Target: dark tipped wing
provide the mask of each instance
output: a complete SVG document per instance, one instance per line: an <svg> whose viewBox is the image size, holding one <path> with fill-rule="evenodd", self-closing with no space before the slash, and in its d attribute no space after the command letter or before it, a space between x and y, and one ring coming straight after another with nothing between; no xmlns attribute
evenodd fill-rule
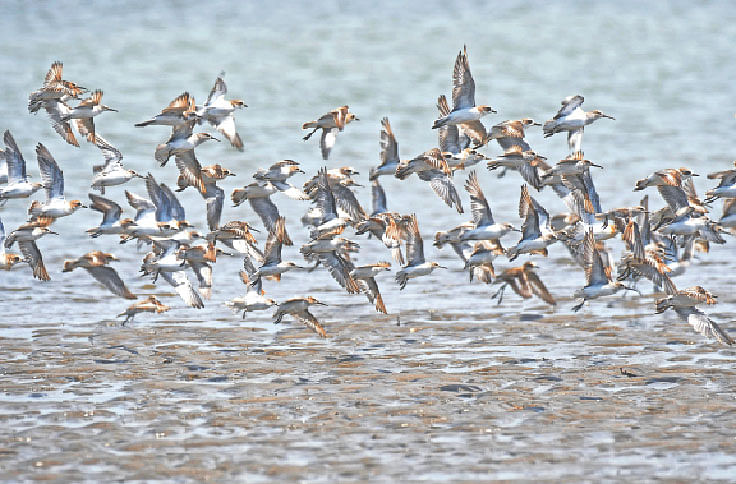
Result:
<svg viewBox="0 0 736 484"><path fill-rule="evenodd" d="M203 308L204 306L201 296L192 285L184 271L177 271L175 272L161 272L160 274L167 282L173 286L178 294L187 305L196 308Z"/></svg>
<svg viewBox="0 0 736 484"><path fill-rule="evenodd" d="M346 258L337 253L336 250L323 255L322 260L333 278L349 293L352 294L359 292L359 287L353 278L350 274L354 268L353 264Z"/></svg>
<svg viewBox="0 0 736 484"><path fill-rule="evenodd" d="M47 194L47 200L64 197L64 183L63 174L55 160L46 147L39 143L36 148L37 157L43 185Z"/></svg>
<svg viewBox="0 0 736 484"><path fill-rule="evenodd" d="M483 226L489 226L494 224L492 213L488 203L479 184L476 171L471 171L465 185L465 188L470 195L471 210L476 227Z"/></svg>
<svg viewBox="0 0 736 484"><path fill-rule="evenodd" d="M377 178L373 180L372 187L372 206L373 210L371 216L374 216L378 214L388 212L387 208L387 204L386 195L384 190L380 184Z"/></svg>
<svg viewBox="0 0 736 484"><path fill-rule="evenodd" d="M27 180L26 165L21 152L9 130L6 130L4 134L4 141L6 146L5 155L5 159L8 166L8 179L9 183L13 183Z"/></svg>
<svg viewBox="0 0 736 484"><path fill-rule="evenodd" d="M92 202L91 208L104 214L103 215L102 224L109 224L119 220L122 210L119 204L111 200L92 193L87 194Z"/></svg>
<svg viewBox="0 0 736 484"><path fill-rule="evenodd" d="M85 268L89 274L114 294L127 299L135 299L136 297L127 288L117 272L114 268L105 266L93 267Z"/></svg>
<svg viewBox="0 0 736 484"><path fill-rule="evenodd" d="M734 345L733 339L727 334L714 322L705 314L692 306L687 308L674 308L679 316L687 321L698 333L707 337L717 339L721 344Z"/></svg>
<svg viewBox="0 0 736 484"><path fill-rule="evenodd" d="M38 279L44 281L49 281L50 277L44 265L42 256L34 240L19 240L18 245L24 257L24 259L31 267L33 271L33 276Z"/></svg>
<svg viewBox="0 0 736 484"><path fill-rule="evenodd" d="M406 253L409 266L419 265L425 262L423 246L423 240L419 231L416 215L412 215L409 220L408 233L408 237L406 243Z"/></svg>
<svg viewBox="0 0 736 484"><path fill-rule="evenodd" d="M578 107L582 105L584 101L584 97L580 95L576 95L574 96L570 96L564 99L561 103L562 106L558 112L553 119L559 119L563 117L568 115Z"/></svg>
<svg viewBox="0 0 736 484"><path fill-rule="evenodd" d="M209 230L215 230L218 228L221 217L222 209L225 196L224 190L213 184L207 186L206 204L207 220Z"/></svg>
<svg viewBox="0 0 736 484"><path fill-rule="evenodd" d="M302 313L294 314L298 319L310 329L316 333L321 337L326 338L327 334L324 328L319 322L314 315L311 314L308 310L304 310Z"/></svg>
<svg viewBox="0 0 736 484"><path fill-rule="evenodd" d="M380 153L381 165L384 165L388 163L399 161L398 146L390 125L388 118L384 117L381 122L383 128L380 133Z"/></svg>
<svg viewBox="0 0 736 484"><path fill-rule="evenodd" d="M475 106L474 94L475 92L475 86L473 78L470 71L466 48L458 54L454 67L453 74L453 91L452 95L453 103L453 110L468 108Z"/></svg>
<svg viewBox="0 0 736 484"><path fill-rule="evenodd" d="M205 104L207 106L217 103L219 101L223 100L227 92L227 88L222 73L216 80L214 85L210 92Z"/></svg>

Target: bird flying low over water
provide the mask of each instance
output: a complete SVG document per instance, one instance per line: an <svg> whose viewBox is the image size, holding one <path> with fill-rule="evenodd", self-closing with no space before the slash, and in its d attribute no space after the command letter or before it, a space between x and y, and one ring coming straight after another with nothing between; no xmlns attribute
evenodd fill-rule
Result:
<svg viewBox="0 0 736 484"><path fill-rule="evenodd" d="M93 251L73 260L68 260L64 262L63 272L70 272L77 268L83 268L93 277L112 293L126 299L136 299L136 296L130 292L115 269L106 265L112 261L120 260L112 254L99 251Z"/></svg>
<svg viewBox="0 0 736 484"><path fill-rule="evenodd" d="M307 122L302 125L302 129L313 129L303 138L306 142L317 130L322 130L320 141L320 147L323 160L327 160L331 150L335 143L338 132L342 132L348 123L359 120L354 113L350 113L348 105L344 105L325 114L316 120Z"/></svg>
<svg viewBox="0 0 736 484"><path fill-rule="evenodd" d="M240 151L243 151L243 142L236 129L234 117L235 110L248 106L242 100L234 99L226 100L227 88L224 79L224 71L218 77L205 103L201 106L196 106L196 114L199 123L206 121L213 126L229 140L232 146Z"/></svg>
<svg viewBox="0 0 736 484"><path fill-rule="evenodd" d="M568 132L568 145L572 153L582 153L582 139L584 128L598 119L605 118L616 120L613 116L604 113L598 110L590 111L584 111L581 107L584 101L584 97L580 95L575 95L567 97L561 102L562 106L555 116L544 123L543 128L544 136L549 137L556 133L563 132Z"/></svg>
<svg viewBox="0 0 736 484"><path fill-rule="evenodd" d="M466 46L458 53L453 72L453 90L452 94L453 108L447 115L441 117L434 122L432 128L437 129L447 124L458 125L463 132L475 142L476 146L481 146L487 143L488 135L480 119L487 114L496 112L490 105L475 105L475 83L470 71Z"/></svg>

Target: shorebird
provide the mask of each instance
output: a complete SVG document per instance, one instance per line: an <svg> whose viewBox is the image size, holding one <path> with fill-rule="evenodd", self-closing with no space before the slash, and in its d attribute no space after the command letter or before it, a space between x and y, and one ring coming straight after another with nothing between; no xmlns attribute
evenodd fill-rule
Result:
<svg viewBox="0 0 736 484"><path fill-rule="evenodd" d="M721 217L718 222L719 225L730 229L732 233L736 227L736 198L725 198L723 204L723 213Z"/></svg>
<svg viewBox="0 0 736 484"><path fill-rule="evenodd" d="M540 167L547 158L541 156L530 150L522 151L522 146L512 146L501 155L492 159L487 162L487 168L492 171L502 167L504 171L511 169L519 172L526 183L527 183L539 191L542 187L542 183L540 179Z"/></svg>
<svg viewBox="0 0 736 484"><path fill-rule="evenodd" d="M493 217L490 207L479 184L476 171L471 171L464 187L470 195L471 203L471 210L475 227L462 233L459 239L463 241L476 240L499 240L510 231L516 230L511 223L495 223Z"/></svg>
<svg viewBox="0 0 736 484"><path fill-rule="evenodd" d="M246 313L253 311L266 310L277 304L273 299L266 298L262 290L261 278L258 278L251 282L246 271L242 270L239 273L242 281L246 286L246 292L244 297L240 298L235 298L224 303L235 312L243 311L242 317L245 319Z"/></svg>
<svg viewBox="0 0 736 484"><path fill-rule="evenodd" d="M82 94L88 91L87 89L77 85L76 83L62 79L63 71L63 63L60 61L55 61L51 66L47 73L42 87L38 90L32 92L29 96L29 101L28 108L30 113L36 113L46 102L53 101L65 101L78 98Z"/></svg>
<svg viewBox="0 0 736 484"><path fill-rule="evenodd" d="M614 294L620 290L635 290L618 281L613 281L612 274L612 269L610 265L604 264L602 255L597 247L592 230L590 230L583 241L583 255L586 284L583 288L575 291L575 297L583 300L571 309L576 312L580 310L587 300L594 299L603 296Z"/></svg>
<svg viewBox="0 0 736 484"><path fill-rule="evenodd" d="M31 266L35 278L44 281L49 281L50 277L44 265L42 256L37 246L35 241L41 237L48 234L59 235L48 228L53 219L49 218L35 218L11 232L4 242L4 247L7 249L11 248L14 243L17 242L25 261Z"/></svg>
<svg viewBox="0 0 736 484"><path fill-rule="evenodd" d="M552 305L556 305L556 301L539 277L536 272L537 266L531 262L525 262L522 266L506 269L498 276L494 282L502 284L498 291L492 296L492 299L498 298L497 304L501 304L506 287L510 286L515 293L525 299L530 299L535 295L548 304Z"/></svg>
<svg viewBox="0 0 736 484"><path fill-rule="evenodd" d="M261 168L259 168L253 176L254 179L262 181L270 181L273 183L280 182L284 182L297 173L304 173L304 171L299 168L299 163L296 161L287 159L276 162L270 166L268 170Z"/></svg>
<svg viewBox="0 0 736 484"><path fill-rule="evenodd" d="M229 140L231 145L240 151L243 151L243 143L240 136L236 130L234 118L234 114L235 110L248 106L241 100L234 99L230 100L226 100L227 88L224 79L224 71L216 80L214 85L208 97L203 106L197 107L196 112L198 118L198 122L207 121L213 126Z"/></svg>
<svg viewBox="0 0 736 484"><path fill-rule="evenodd" d="M146 121L134 125L137 127L142 127L151 125L180 126L188 123L196 118L194 97L190 96L188 92L185 92L176 98L165 108L161 112L161 113Z"/></svg>
<svg viewBox="0 0 736 484"><path fill-rule="evenodd" d="M213 274L212 266L216 261L216 257L218 253L222 253L221 249L216 249L212 242L208 242L206 246L202 245L198 245L192 246L184 244L180 245L178 252L178 257L184 261L193 271L198 281L199 293L205 299L209 300L211 297Z"/></svg>
<svg viewBox="0 0 736 484"><path fill-rule="evenodd" d="M320 336L326 338L327 334L323 327L319 322L314 315L309 312L309 306L314 305L327 305L314 298L309 296L305 298L300 298L290 299L278 305L277 309L273 316L275 325L280 323L285 315L290 314Z"/></svg>
<svg viewBox="0 0 736 484"><path fill-rule="evenodd" d="M218 164L202 167L202 172L205 188L205 194L208 230L216 230L219 226L225 195L225 191L216 185L217 181L224 179L229 176L234 176L234 173Z"/></svg>
<svg viewBox="0 0 736 484"><path fill-rule="evenodd" d="M89 142L95 142L95 126L93 120L94 117L106 111L112 111L117 112L117 110L105 105L100 102L103 94L102 90L97 90L88 98L83 100L75 107L62 114L61 121L66 122L73 119L75 120L77 129L81 135L86 136Z"/></svg>
<svg viewBox="0 0 736 484"><path fill-rule="evenodd" d="M103 219L99 226L94 228L88 229L87 232L93 239L104 234L115 235L124 234L129 226L135 223L132 219L128 218L121 220L120 218L122 210L119 204L109 199L90 193L88 196L92 202L90 208L103 214Z"/></svg>
<svg viewBox="0 0 736 484"><path fill-rule="evenodd" d="M127 316L123 322L123 325L133 320L134 316L137 314L145 312L156 313L162 313L167 311L171 308L165 305L159 301L155 296L151 295L145 300L135 303L129 307L124 312L117 315L118 317Z"/></svg>
<svg viewBox="0 0 736 484"><path fill-rule="evenodd" d="M32 183L28 181L28 176L26 170L26 163L10 131L6 130L4 134L4 142L6 147L4 154L8 170L8 184L4 187L0 188L0 200L4 201L13 198L26 198L30 196L43 186L41 183Z"/></svg>
<svg viewBox="0 0 736 484"><path fill-rule="evenodd" d="M93 251L73 260L68 260L64 262L63 272L70 272L77 268L83 268L107 289L115 295L128 299L136 299L136 296L130 292L114 268L107 266L111 261L118 261L119 259L112 254L99 251Z"/></svg>
<svg viewBox="0 0 736 484"><path fill-rule="evenodd" d="M145 178L134 171L125 169L122 164L122 153L101 136L97 136L95 142L96 146L101 150L105 159L105 164L102 166L97 166L93 168L95 175L93 179L91 187L98 190L103 194L105 193L105 187L123 184L134 178Z"/></svg>
<svg viewBox="0 0 736 484"><path fill-rule="evenodd" d="M531 150L530 146L525 140L525 129L531 126L541 126L541 123L536 122L532 119L528 118L524 118L519 120L509 120L503 121L494 125L489 132L489 140L496 140L499 145L505 152L514 147L518 147L522 152Z"/></svg>
<svg viewBox="0 0 736 484"><path fill-rule="evenodd" d="M540 253L546 257L547 255L547 246L558 240L558 236L553 232L549 225L549 214L536 200L529 195L527 185L522 185L519 208L519 216L524 219L522 226L522 238L515 246L507 250L507 255L511 261L515 260L521 253Z"/></svg>
<svg viewBox="0 0 736 484"><path fill-rule="evenodd" d="M343 131L345 126L352 121L357 121L359 120L354 113L349 112L349 107L344 105L325 114L316 120L307 122L302 125L302 129L313 129L303 138L306 142L317 130L322 129L320 141L320 146L323 160L327 160L331 150L335 143L338 132Z"/></svg>
<svg viewBox="0 0 736 484"><path fill-rule="evenodd" d="M543 132L545 137L549 137L556 133L568 131L568 145L573 153L582 153L582 139L584 127L603 117L615 120L613 116L608 115L598 110L590 111L584 111L581 106L584 101L584 97L580 95L566 97L561 103L562 107L553 118L545 122L543 126Z"/></svg>
<svg viewBox="0 0 736 484"><path fill-rule="evenodd" d="M448 115L441 117L434 122L432 128L436 129L448 124L459 125L462 130L475 142L476 146L481 146L487 143L487 131L480 121L481 117L497 111L486 105L475 105L475 83L470 71L466 48L457 54L453 72L453 109Z"/></svg>
<svg viewBox="0 0 736 484"><path fill-rule="evenodd" d="M499 255L506 254L499 241L494 241L481 241L476 243L471 247L469 253L465 259L465 269L469 269L469 282L472 282L474 278L478 279L480 282L491 283L495 277L495 272L493 262ZM465 257L465 252L461 254Z"/></svg>
<svg viewBox="0 0 736 484"><path fill-rule="evenodd" d="M8 183L8 167L5 156L5 150L0 148L0 184L4 184Z"/></svg>
<svg viewBox="0 0 736 484"><path fill-rule="evenodd" d="M67 201L64 196L64 180L63 173L55 160L46 147L39 143L36 148L37 158L42 180L46 193L46 202L42 203L37 201L33 201L28 211L29 215L36 217L43 217L58 218L71 215L78 209L83 206L80 200L73 200Z"/></svg>
<svg viewBox="0 0 736 484"><path fill-rule="evenodd" d="M732 198L736 197L736 169L731 169L708 174L708 179L719 179L720 181L717 187L706 192L706 202L710 203L719 198Z"/></svg>
<svg viewBox="0 0 736 484"><path fill-rule="evenodd" d="M299 267L293 262L283 262L281 256L281 250L283 245L292 245L293 243L286 232L285 225L285 218L279 217L274 224L273 228L269 233L265 246L263 254L263 264L254 272L255 267L251 266L249 272L249 277L253 279L258 279L262 277L271 278L279 282L282 274L288 271ZM246 266L248 260L246 258Z"/></svg>
<svg viewBox="0 0 736 484"><path fill-rule="evenodd" d="M281 216L276 206L270 198L270 196L278 192L278 188L270 181L255 182L244 187L235 189L231 195L231 198L237 208L243 201L247 200L252 209L259 217L268 231L273 231L276 227L276 223Z"/></svg>
<svg viewBox="0 0 736 484"><path fill-rule="evenodd" d="M398 144L387 117L383 117L381 121L382 128L380 132L380 158L381 162L379 166L370 169L369 180L375 180L382 175L394 175L400 161L398 151Z"/></svg>
<svg viewBox="0 0 736 484"><path fill-rule="evenodd" d="M734 345L733 339L705 314L695 306L701 304L709 305L717 304L717 296L712 294L701 286L694 286L683 290L673 291L665 298L655 301L656 313L662 313L670 308L674 309L681 319L688 322L698 333L707 337L716 338L721 344Z"/></svg>
<svg viewBox="0 0 736 484"><path fill-rule="evenodd" d="M406 245L406 251L408 262L395 276L396 281L400 286L400 290L404 289L409 279L418 277L428 275L436 268L447 268L435 262L425 262L423 240L420 234L416 215L414 214L408 218L408 228L409 236Z"/></svg>
<svg viewBox="0 0 736 484"><path fill-rule="evenodd" d="M155 153L155 158L163 167L172 155L181 155L190 152L190 157L193 157L193 149L206 141L211 139L219 142L220 140L207 133L193 133L194 120L186 123L174 126L172 129L172 134L167 142L157 145Z"/></svg>
<svg viewBox="0 0 736 484"><path fill-rule="evenodd" d="M458 125L447 123L437 128L438 138L438 146L441 151L452 155L456 155L460 153L464 150L470 148L471 140L467 134L459 129ZM451 113L445 95L439 95L436 106L438 110L440 118L447 116Z"/></svg>
<svg viewBox="0 0 736 484"><path fill-rule="evenodd" d="M9 270L16 264L22 262L22 258L20 255L11 253L6 253L5 247L5 243L6 237L4 227L1 219L0 221L0 270Z"/></svg>
<svg viewBox="0 0 736 484"><path fill-rule="evenodd" d="M390 271L391 264L388 262L380 262L378 263L354 267L350 273L354 280L358 281L362 287L363 291L367 296L370 303L375 305L377 311L388 314L377 284L374 277L384 271Z"/></svg>
<svg viewBox="0 0 736 484"><path fill-rule="evenodd" d="M145 275L152 275L155 283L159 275L165 279L175 290L180 297L188 306L199 309L204 307L201 295L193 286L188 278L184 269L186 265L186 261L180 256L180 243L173 240L162 240L153 242L153 252L149 252L144 258L141 271Z"/></svg>
<svg viewBox="0 0 736 484"><path fill-rule="evenodd" d="M450 169L438 148L433 148L410 160L401 160L397 167L395 177L401 180L405 179L413 173L416 173L421 180L429 182L432 189L449 207L455 207L458 213L464 213L461 202L451 178L452 171Z"/></svg>
<svg viewBox="0 0 736 484"><path fill-rule="evenodd" d="M231 221L206 234L206 239L211 242L219 241L227 246L243 255L252 259L251 264L255 265L259 265L263 263L263 254L257 246L257 241L250 231L257 231L246 222L242 221Z"/></svg>
<svg viewBox="0 0 736 484"><path fill-rule="evenodd" d="M665 292L670 293L676 290L674 284L671 280L670 275L672 269L667 266L663 258L659 256L658 252L648 251L643 243L640 232L638 223L631 219L623 232L622 237L625 242L630 253L623 256L618 265L619 276L616 280L621 281L642 276L650 280L658 288L664 288Z"/></svg>

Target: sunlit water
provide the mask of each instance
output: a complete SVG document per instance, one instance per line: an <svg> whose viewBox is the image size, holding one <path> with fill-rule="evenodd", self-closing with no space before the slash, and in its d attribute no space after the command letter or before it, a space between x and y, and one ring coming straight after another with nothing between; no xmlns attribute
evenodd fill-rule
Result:
<svg viewBox="0 0 736 484"><path fill-rule="evenodd" d="M585 281L562 247L552 246L548 259L536 258L542 277L559 301L557 310L508 293L500 307L489 299L494 288L469 282L449 247L440 252L430 245L434 233L468 220L469 204L459 173L455 179L467 213L461 216L444 205L424 183L383 178L390 209L418 215L427 258L449 266L398 291L391 272L378 279L390 315L378 315L363 295L347 296L325 272L286 274L280 284L266 282L268 297L279 300L311 294L330 305L315 310L331 337L323 341L297 323L271 324L270 312L253 313L244 321L222 303L243 293L237 258L222 258L215 267L213 296L202 310L188 309L163 281L154 287L137 273L145 250L107 236L89 240L84 230L99 223L99 213L84 209L54 224L59 234L38 241L53 281L34 281L25 266L0 274L2 453L3 480L151 480L275 481L401 480L558 479L732 479L736 472L734 441L734 351L705 340L671 314L653 315L653 298L630 295L592 302L577 315L570 313L572 292ZM594 177L604 208L638 204L633 182L659 169L686 165L701 174L728 168L733 158L734 102L732 48L736 43L736 12L729 3L521 3L404 3L280 2L278 7L210 2L194 4L143 2L93 8L81 2L6 4L0 20L0 130L10 129L22 149L33 177L39 179L34 148L39 141L48 147L64 171L67 198L87 200L92 165L103 161L97 148L83 141L79 149L63 143L44 114L27 114L27 94L40 86L51 61L63 60L65 78L104 92L103 102L121 111L96 117L97 131L122 151L125 166L175 186L174 162L161 169L153 157L155 146L170 135L166 127L133 128L186 89L202 102L220 71L225 71L230 97L244 99L249 107L235 117L246 151L211 141L196 150L202 164L221 163L239 175L220 184L228 192L251 181L253 171L285 157L299 161L310 176L322 165L316 138L303 142L300 124L344 103L361 118L340 134L327 166L353 165L366 185L368 168L378 163L379 119L389 116L404 159L437 145L431 128L438 94L450 95L452 64L459 49L467 43L478 102L499 110L486 123L529 116L541 122L554 115L565 95L584 94L587 107L615 115L616 121L602 119L585 131L585 155L606 167ZM142 315L125 328L116 317L129 303L106 292L82 270L61 274L62 261L95 249L113 252L122 260L114 265L135 294L156 294L174 309L160 316ZM721 297L709 313L735 336L731 238L675 281L680 288L700 283ZM518 224L519 176L512 173L500 180L479 165L480 180L497 219ZM297 249L307 236L299 221L308 204L275 197L296 246L284 249L284 257L303 264ZM553 161L567 154L564 134L544 140L538 128L527 135L533 148ZM205 229L204 201L191 189L180 195L190 221ZM28 202L12 200L0 210L7 232L24 222ZM360 238L359 264L390 259L379 242ZM222 219L260 222L246 204L234 209L227 201ZM145 196L145 184L135 181L105 193L123 205L125 188ZM552 214L565 208L550 190L537 196ZM702 175L695 183L701 194L713 184ZM370 208L370 189L357 190L365 206ZM652 190L653 209L663 203Z"/></svg>

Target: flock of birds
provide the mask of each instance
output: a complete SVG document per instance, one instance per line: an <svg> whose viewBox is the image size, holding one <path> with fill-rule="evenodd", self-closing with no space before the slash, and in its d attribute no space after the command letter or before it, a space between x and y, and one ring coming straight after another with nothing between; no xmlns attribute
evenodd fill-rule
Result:
<svg viewBox="0 0 736 484"><path fill-rule="evenodd" d="M233 115L246 105L240 100L226 99L227 89L221 73L204 104L200 105L185 91L154 117L134 126L170 126L171 137L156 147L154 157L163 167L173 156L178 172L175 188L124 168L122 153L98 133L93 119L111 108L101 103L102 91L97 90L74 106L70 105L88 91L63 77L63 63L53 63L40 89L29 94L29 112L47 111L54 129L68 144L79 146L73 130L100 149L106 164L93 167L91 188L89 208L103 214L101 224L87 231L91 237L111 236L151 247L142 259L141 272L156 282L159 276L172 286L187 305L201 309L211 294L213 265L221 256L242 257L245 294L226 303L242 315L275 307L274 323L290 314L321 336L328 335L309 307L324 304L310 296L277 302L264 296L263 279L277 281L292 269L312 270L322 265L348 294L364 293L379 312L387 312L375 277L391 268L389 261L357 266L352 260L360 245L344 236L346 229L381 241L401 266L394 278L402 290L412 278L422 277L443 266L426 260L417 215L389 212L380 176L389 176L404 180L416 173L451 209L464 213L453 175L482 162L501 176L516 170L524 180L519 201L520 230L509 222L496 222L475 171L469 171L464 186L470 197L471 220L434 236L436 247L451 246L462 261L471 281L501 285L491 297L501 303L507 287L524 298L538 297L552 306L556 301L538 275L536 263L529 261L496 274L493 263L501 255L513 261L522 255L546 257L549 244L563 243L573 259L584 269L586 285L574 294L580 301L572 309L576 312L588 301L627 290L637 291L635 283L645 277L663 297L654 304L657 314L671 309L700 333L730 346L732 338L696 306L716 304L716 296L699 286L678 290L671 278L685 272L696 251L707 252L710 243L724 244L723 233L736 227L736 168L707 175L721 182L701 200L696 194L690 169L663 169L636 183L635 191L656 187L667 206L650 212L647 194L638 206L603 210L593 182L592 169L601 167L583 157L582 144L584 127L601 118L615 118L599 111L584 111L582 95L566 97L556 115L541 126L546 137L566 132L570 155L552 166L524 141L526 128L541 125L529 119L503 121L487 129L480 119L496 110L475 103L475 87L465 48L457 54L452 77L452 110L444 95L437 100L439 115L432 127L438 131L438 146L410 159L402 159L389 120L383 117L380 135L380 165L371 169L372 212L365 212L353 190L357 173L352 167L322 168L300 188L289 182L292 176L305 173L294 160L283 160L253 174L254 182L234 190L230 198L236 206L246 201L261 220L268 234L262 251L254 234L257 230L245 221L220 222L225 193L216 183L234 173L220 165L202 166L195 155L196 146L218 137L194 130L207 123L227 138L234 149L244 150ZM9 130L4 133L5 150L0 157L0 203L29 197L43 187L47 199L30 203L29 220L6 236L0 220L0 270L27 263L38 280L50 280L36 241L53 232L52 222L84 207L81 201L65 199L63 172L47 148L41 142L35 147L42 183L29 182L24 157ZM284 220L271 197L279 193L296 200L311 201L312 206L301 219L311 239L299 249L309 268L282 259L282 247L293 245ZM128 299L137 299L110 263L118 259L113 254L95 251L64 263L63 272L83 268L113 294ZM326 161L339 133L358 118L345 105L301 126L309 131L304 141L321 129L320 151ZM204 235L188 222L176 193L193 186L206 202L208 232ZM107 187L122 185L136 178L144 180L147 197L125 190L126 200L136 213L134 218L122 218L121 204L103 196ZM550 187L569 210L551 217L530 193ZM126 322L142 311L160 313L170 309L153 295L130 306L122 315ZM604 243L619 236L627 248L622 258L614 265ZM708 218L708 204L723 198L723 215L717 222ZM504 154L490 158L477 151L495 140ZM520 241L505 250L500 240L513 232L521 232ZM16 242L22 255L7 252ZM196 288L188 276L190 269L198 282Z"/></svg>

